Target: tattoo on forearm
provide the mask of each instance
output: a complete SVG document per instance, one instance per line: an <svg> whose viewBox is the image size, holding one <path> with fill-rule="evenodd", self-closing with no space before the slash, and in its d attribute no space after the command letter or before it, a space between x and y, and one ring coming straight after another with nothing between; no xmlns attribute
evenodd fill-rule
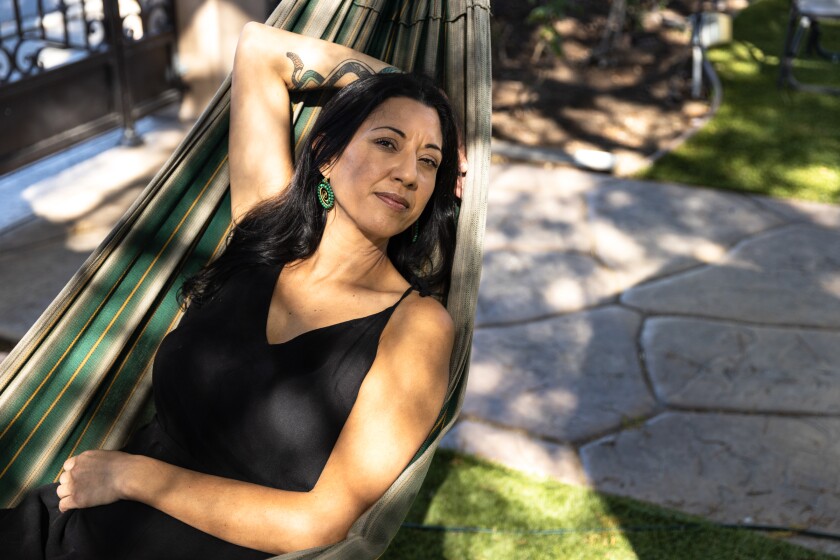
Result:
<svg viewBox="0 0 840 560"><path fill-rule="evenodd" d="M306 70L300 57L295 53L287 51L286 56L292 61L294 68L291 77L291 82L294 89L301 90L322 87L332 87L344 76L348 74L355 74L358 78L369 76L376 73L370 66L361 61L352 59L344 61L335 68L325 77L314 70ZM389 66L382 69L379 73L391 73L400 72L397 68Z"/></svg>

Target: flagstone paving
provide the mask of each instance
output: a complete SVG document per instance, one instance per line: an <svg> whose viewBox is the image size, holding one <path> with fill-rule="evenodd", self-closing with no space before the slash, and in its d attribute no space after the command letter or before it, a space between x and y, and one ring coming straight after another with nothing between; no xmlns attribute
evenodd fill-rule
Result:
<svg viewBox="0 0 840 560"><path fill-rule="evenodd" d="M443 445L558 479L648 501L725 522L791 526L840 534L840 469L840 213L840 207L769 199L699 188L623 180L567 168L548 169L529 165L493 165L491 172L488 223L470 377L462 415ZM15 199L0 214L0 359L26 331L122 213L187 128L174 124L149 141L145 157L118 147L94 159L61 166L49 162L30 184L14 185ZM797 537L790 540L840 555L840 547L830 541ZM0 198L7 198L11 187L0 178Z"/></svg>
<svg viewBox="0 0 840 560"><path fill-rule="evenodd" d="M616 179L569 169L541 169L524 165L494 165L491 175L487 237L470 376L461 419L443 445L562 480L644 500L724 522L799 527L840 534L840 490L840 252L840 208L830 205L769 199L701 188ZM791 541L840 555L840 546L828 540L797 537Z"/></svg>

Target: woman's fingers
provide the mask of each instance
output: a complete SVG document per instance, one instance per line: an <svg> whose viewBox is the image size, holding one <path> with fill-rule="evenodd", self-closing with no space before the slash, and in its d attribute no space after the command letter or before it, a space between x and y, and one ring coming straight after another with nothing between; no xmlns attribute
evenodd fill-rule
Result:
<svg viewBox="0 0 840 560"><path fill-rule="evenodd" d="M56 492L60 500L72 494L70 486L66 483L62 483L57 487Z"/></svg>
<svg viewBox="0 0 840 560"><path fill-rule="evenodd" d="M58 505L59 509L62 513L72 509L77 509L78 506L75 503L72 498L72 496L61 498Z"/></svg>
<svg viewBox="0 0 840 560"><path fill-rule="evenodd" d="M84 508L107 504L117 501L120 497L117 477L124 468L127 455L121 452L96 450L89 450L69 459L64 464L64 470L59 477L59 485L56 490L61 511L77 508Z"/></svg>

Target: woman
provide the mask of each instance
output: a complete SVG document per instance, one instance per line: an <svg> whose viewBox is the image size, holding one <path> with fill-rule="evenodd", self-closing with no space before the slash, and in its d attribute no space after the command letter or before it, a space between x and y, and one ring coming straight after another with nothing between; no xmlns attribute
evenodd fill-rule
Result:
<svg viewBox="0 0 840 560"><path fill-rule="evenodd" d="M445 297L452 261L459 169L458 136L451 110L443 94L427 80L399 74L378 60L343 47L253 23L246 25L238 45L233 72L229 156L233 232L224 255L183 286L182 295L189 306L179 326L161 343L154 365L155 420L137 433L123 451L88 451L66 461L58 484L32 491L17 508L0 514L0 558L256 558L333 543L345 537L350 526L397 478L430 431L444 400L454 326L443 305L426 292ZM293 168L290 126L289 90L342 87L324 109Z"/></svg>

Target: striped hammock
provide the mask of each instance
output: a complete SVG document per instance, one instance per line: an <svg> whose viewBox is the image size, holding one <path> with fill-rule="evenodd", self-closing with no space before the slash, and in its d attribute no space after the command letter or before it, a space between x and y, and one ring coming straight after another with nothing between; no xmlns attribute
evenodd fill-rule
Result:
<svg viewBox="0 0 840 560"><path fill-rule="evenodd" d="M151 361L162 338L181 318L174 294L183 281L220 252L230 225L227 152L230 87L229 77L187 137L97 250L88 259L0 367L0 507L11 507L31 488L56 480L64 460L88 448L120 448L133 429L151 415ZM343 542L331 546L285 555L281 558L373 558L380 555L397 531L421 485L439 439L451 425L463 399L479 280L489 166L490 104L490 0L282 0L266 23L350 46L407 71L420 70L439 80L463 119L470 166L457 232L458 241L448 306L457 328L447 399L436 426L410 464L380 500L359 518ZM293 96L294 134L299 145L318 113L325 91Z"/></svg>

